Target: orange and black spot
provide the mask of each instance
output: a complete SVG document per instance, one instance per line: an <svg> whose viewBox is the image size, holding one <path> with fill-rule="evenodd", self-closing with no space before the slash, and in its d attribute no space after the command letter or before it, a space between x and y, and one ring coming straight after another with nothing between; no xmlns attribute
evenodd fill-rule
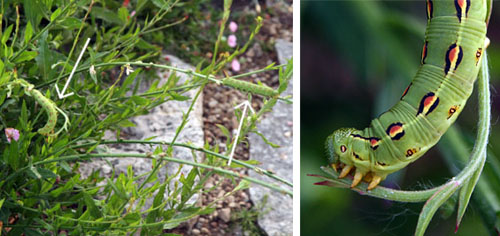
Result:
<svg viewBox="0 0 500 236"><path fill-rule="evenodd" d="M369 141L370 145L373 150L376 150L378 148L380 140L380 138L375 137L371 137L367 138L357 134L351 134L352 137L361 139L365 141Z"/></svg>
<svg viewBox="0 0 500 236"><path fill-rule="evenodd" d="M444 71L446 76L452 67L454 72L457 69L461 62L463 57L463 52L462 47L455 43L451 45L446 53L445 58L446 63Z"/></svg>
<svg viewBox="0 0 500 236"><path fill-rule="evenodd" d="M403 128L403 124L399 122L397 122L390 125L389 126L386 131L386 133L390 136L392 140L398 140L404 136L405 132Z"/></svg>
<svg viewBox="0 0 500 236"><path fill-rule="evenodd" d="M407 94L409 90L411 85L413 84L411 82L409 85L404 91L400 99L402 100L405 95L406 97L406 93Z"/></svg>
<svg viewBox="0 0 500 236"><path fill-rule="evenodd" d="M386 166L386 163L381 162L377 161L376 163L381 166Z"/></svg>
<svg viewBox="0 0 500 236"><path fill-rule="evenodd" d="M406 153L406 157L410 157L416 153L417 151L417 149L413 148L411 148L407 150Z"/></svg>
<svg viewBox="0 0 500 236"><path fill-rule="evenodd" d="M425 60L427 56L428 41L425 41L422 51L421 64L425 64Z"/></svg>
<svg viewBox="0 0 500 236"><path fill-rule="evenodd" d="M427 18L428 20L432 18L433 16L433 2L431 0L427 0L426 9L427 14Z"/></svg>
<svg viewBox="0 0 500 236"><path fill-rule="evenodd" d="M481 48L479 48L476 52L475 56L476 62L476 66L477 66L482 54L483 49Z"/></svg>
<svg viewBox="0 0 500 236"><path fill-rule="evenodd" d="M470 0L455 0L455 7L457 12L457 16L460 23L461 22L463 18L464 19L468 17L468 13L470 8L471 2Z"/></svg>
<svg viewBox="0 0 500 236"><path fill-rule="evenodd" d="M372 137L370 138L369 138L371 147L374 151L375 150L378 148L380 140L380 138Z"/></svg>
<svg viewBox="0 0 500 236"><path fill-rule="evenodd" d="M459 107L460 106L455 105L451 107L450 107L448 111L448 115L447 119L449 119L458 111Z"/></svg>
<svg viewBox="0 0 500 236"><path fill-rule="evenodd" d="M417 113L417 117L420 114L424 113L426 115L430 114L431 112L435 110L439 103L439 97L436 96L433 92L429 92L423 97L420 103L419 108Z"/></svg>

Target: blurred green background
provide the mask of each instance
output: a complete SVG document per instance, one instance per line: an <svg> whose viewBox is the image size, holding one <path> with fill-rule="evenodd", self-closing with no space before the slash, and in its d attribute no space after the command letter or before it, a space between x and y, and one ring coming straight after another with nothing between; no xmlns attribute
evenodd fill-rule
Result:
<svg viewBox="0 0 500 236"><path fill-rule="evenodd" d="M301 163L301 235L413 235L423 203L397 203L360 195L347 189L338 189L313 185L318 179L305 174L322 174L319 167L327 164L323 146L325 138L335 130L342 127L366 128L371 120L396 103L418 69L426 26L425 1L301 1ZM498 234L495 229L499 224L495 216L499 213L500 185L500 145L494 145L500 143L500 97L496 89L500 87L500 1L495 1L488 34L491 41L488 54L490 60L492 99L492 130L486 166L480 181L480 190L476 190L458 232L454 234L456 213L454 202L448 202L448 208L439 210L428 227L426 235L478 235ZM414 190L440 185L463 168L466 161L456 159L459 154L469 153L472 148L475 136L477 119L477 95L475 91L453 128L443 137L439 144L420 159L406 168L389 176L381 185L399 189Z"/></svg>

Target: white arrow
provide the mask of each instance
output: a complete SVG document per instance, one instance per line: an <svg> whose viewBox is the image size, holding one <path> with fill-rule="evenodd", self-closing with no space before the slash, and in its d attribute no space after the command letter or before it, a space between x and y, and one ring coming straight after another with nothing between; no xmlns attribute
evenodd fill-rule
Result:
<svg viewBox="0 0 500 236"><path fill-rule="evenodd" d="M73 92L69 93L65 95L64 93L65 93L74 74L83 55L90 41L90 38L88 38L75 64L72 70L64 87L63 88L62 92L61 93L56 83L56 86L55 84L56 90L56 91L58 94L59 99L64 99L62 98L68 97L74 94Z"/></svg>
<svg viewBox="0 0 500 236"><path fill-rule="evenodd" d="M241 107L242 106L244 107L243 110L239 125L234 141L231 152L229 156L228 166L231 165L231 164L233 157L237 144L238 139L242 126L245 116L247 108L250 108L250 110L252 113L256 113L255 112L248 101L246 101L234 107L237 109Z"/></svg>

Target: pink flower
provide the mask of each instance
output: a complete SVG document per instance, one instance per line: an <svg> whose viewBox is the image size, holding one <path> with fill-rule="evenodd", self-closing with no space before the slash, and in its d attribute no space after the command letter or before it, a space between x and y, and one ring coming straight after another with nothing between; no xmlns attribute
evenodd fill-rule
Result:
<svg viewBox="0 0 500 236"><path fill-rule="evenodd" d="M232 48L236 47L237 43L237 39L235 35L230 35L228 38L228 42L227 40L228 45Z"/></svg>
<svg viewBox="0 0 500 236"><path fill-rule="evenodd" d="M11 139L15 139L13 140L18 141L19 139L19 130L18 130L14 128L6 128L5 130L5 134L7 138L7 140L10 144L11 140Z"/></svg>
<svg viewBox="0 0 500 236"><path fill-rule="evenodd" d="M240 64L238 60L237 59L233 59L233 61L231 63L232 70L235 72L238 72L240 69Z"/></svg>
<svg viewBox="0 0 500 236"><path fill-rule="evenodd" d="M236 23L233 21L231 21L229 25L229 27L230 31L234 33L235 32L237 31L238 27L237 23Z"/></svg>

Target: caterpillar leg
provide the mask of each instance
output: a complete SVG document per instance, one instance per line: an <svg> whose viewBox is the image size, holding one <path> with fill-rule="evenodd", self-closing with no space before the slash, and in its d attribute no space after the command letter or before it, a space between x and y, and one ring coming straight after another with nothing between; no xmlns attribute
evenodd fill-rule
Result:
<svg viewBox="0 0 500 236"><path fill-rule="evenodd" d="M346 165L342 170L338 178L343 178L348 175L351 170L354 167L352 166Z"/></svg>
<svg viewBox="0 0 500 236"><path fill-rule="evenodd" d="M374 175L372 179L372 180L367 188L367 190L371 190L377 186L380 182L383 179L380 176Z"/></svg>
<svg viewBox="0 0 500 236"><path fill-rule="evenodd" d="M352 188L358 185L360 181L361 181L363 177L363 173L362 173L358 171L357 170L354 176L353 181L351 185L351 189Z"/></svg>
<svg viewBox="0 0 500 236"><path fill-rule="evenodd" d="M332 163L331 166L335 171L336 172L337 172L338 164Z"/></svg>
<svg viewBox="0 0 500 236"><path fill-rule="evenodd" d="M361 181L362 180L366 182L369 182L369 187L368 185L367 190L371 190L378 186L382 179L382 177L377 175L373 172L369 172L365 174L357 170L356 171L351 184L351 188L353 188L357 186ZM337 178L343 178L347 176L354 168L354 167L349 165L345 165L342 169L340 174ZM338 168L338 166L342 167L342 164L334 163L330 165L336 172Z"/></svg>

